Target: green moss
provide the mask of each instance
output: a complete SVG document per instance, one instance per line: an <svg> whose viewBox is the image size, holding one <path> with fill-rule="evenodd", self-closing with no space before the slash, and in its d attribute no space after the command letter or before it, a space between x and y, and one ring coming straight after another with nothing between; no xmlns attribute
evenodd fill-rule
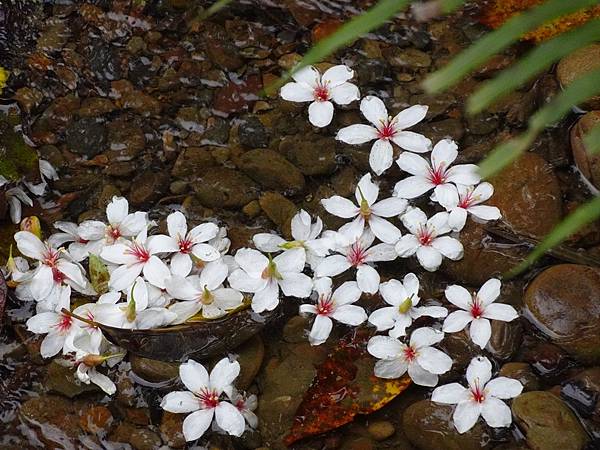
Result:
<svg viewBox="0 0 600 450"><path fill-rule="evenodd" d="M16 181L25 176L35 173L38 168L38 157L36 151L25 143L20 133L14 131L10 118L2 117L0 120L0 175L11 181Z"/></svg>

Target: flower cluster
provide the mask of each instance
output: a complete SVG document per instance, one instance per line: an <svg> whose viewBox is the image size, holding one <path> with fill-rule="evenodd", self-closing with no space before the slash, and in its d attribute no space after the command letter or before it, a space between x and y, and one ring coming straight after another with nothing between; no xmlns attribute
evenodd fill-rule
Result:
<svg viewBox="0 0 600 450"><path fill-rule="evenodd" d="M375 376L394 379L407 374L416 384L433 387L452 366L452 358L436 347L447 334L468 328L472 341L484 350L491 336L490 320L513 321L518 315L512 306L493 302L500 296L500 280L488 280L475 295L457 284L446 288L447 306L419 299L419 277L411 272L398 279L381 280L379 264L413 256L426 271L436 271L444 258L455 261L463 257L463 247L458 238L469 214L481 221L499 219L499 209L481 204L492 196L493 187L480 181L475 164L453 165L459 150L452 140L442 140L434 145L425 136L406 130L426 117L427 106L415 105L391 117L381 99L369 95L360 102L360 110L371 125L355 124L338 131L337 140L356 145L375 140L369 157L372 170L378 176L394 164L394 144L403 149L395 163L409 176L398 181L389 196L382 195L379 184L368 172L358 181L353 201L338 195L321 200L325 211L348 221L337 230L324 230L322 220L301 209L291 220L291 240L270 232L253 235L254 248L242 248L230 255L227 229L209 221L189 228L183 212L175 211L166 218L166 234L161 234L145 212L130 212L127 200L115 196L106 208L106 221L87 220L80 223L56 222L57 231L45 241L28 230L15 233L16 244L24 258L10 258L6 270L20 299L36 301L36 314L26 323L30 331L44 335L41 352L45 358L60 354L77 368L76 373L81 382L97 384L108 393L114 393L114 384L95 368L104 365L112 367L124 353L110 344L97 325L101 324L126 329L148 329L180 324L196 317L211 321L249 306L257 314L276 309L283 296L310 300L299 307L300 314L315 316L308 338L312 345L324 344L333 329L333 321L350 326L365 324L384 334L372 336L366 348L376 359ZM212 425L236 437L243 433L246 421L254 428L256 397L247 398L233 390L232 382L239 372L239 363L224 359L209 373L192 359L180 366L180 377L190 392L172 392L165 397L161 406L170 412L191 413L183 422L186 440L196 440ZM282 87L281 96L288 101L310 101L309 120L320 128L332 122L333 104L345 105L361 98L357 87L349 82L354 72L345 66L333 66L322 75L311 66L294 73L295 81ZM466 373L471 388L468 395L456 387L435 390L434 401L458 403L455 421L459 432L465 431L477 421L476 410L493 426L506 426L505 412L495 399L512 397L517 388L501 382L486 388L490 375ZM424 195L429 195L431 216L411 202ZM74 290L91 300L72 309L71 294ZM109 278L106 284L90 282L92 268ZM343 274L344 281L337 286L334 278ZM498 410L503 420L489 419ZM386 305L375 309L380 295ZM432 151L428 160L419 155ZM460 418L467 409L468 420Z"/></svg>

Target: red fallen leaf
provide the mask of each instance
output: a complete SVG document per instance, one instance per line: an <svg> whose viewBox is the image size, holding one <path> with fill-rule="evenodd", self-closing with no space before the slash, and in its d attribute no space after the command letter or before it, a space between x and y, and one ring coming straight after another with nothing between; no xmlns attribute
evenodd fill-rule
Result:
<svg viewBox="0 0 600 450"><path fill-rule="evenodd" d="M288 446L301 439L326 432L351 422L357 414L369 414L381 408L406 389L411 382L408 376L395 380L387 380L375 377L373 371L375 359L366 352L366 344L371 335L369 331L360 329L343 339L328 357L326 361L318 367L316 377L297 410L290 433L284 439L284 443Z"/></svg>

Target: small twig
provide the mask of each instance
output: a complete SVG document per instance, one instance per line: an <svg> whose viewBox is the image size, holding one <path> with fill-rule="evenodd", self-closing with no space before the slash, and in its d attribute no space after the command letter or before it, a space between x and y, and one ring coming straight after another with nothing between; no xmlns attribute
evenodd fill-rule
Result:
<svg viewBox="0 0 600 450"><path fill-rule="evenodd" d="M61 311L64 314L81 321L90 325L94 327L100 327L100 324L90 319L87 319L80 316L72 312L65 308L62 308Z"/></svg>

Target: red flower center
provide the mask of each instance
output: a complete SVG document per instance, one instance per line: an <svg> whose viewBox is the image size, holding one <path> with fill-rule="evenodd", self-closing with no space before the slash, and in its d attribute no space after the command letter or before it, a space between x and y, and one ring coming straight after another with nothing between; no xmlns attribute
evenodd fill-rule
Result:
<svg viewBox="0 0 600 450"><path fill-rule="evenodd" d="M63 315L61 312L59 321L56 326L59 332L63 334L69 331L71 327L72 323L73 320L71 316L64 314Z"/></svg>
<svg viewBox="0 0 600 450"><path fill-rule="evenodd" d="M110 225L109 224L107 231L108 236L114 240L116 240L122 236L120 229L118 227L114 227Z"/></svg>
<svg viewBox="0 0 600 450"><path fill-rule="evenodd" d="M65 274L64 274L57 268L56 267L52 267L52 269L53 279L55 283L60 284L67 278Z"/></svg>
<svg viewBox="0 0 600 450"><path fill-rule="evenodd" d="M437 186L438 185L444 184L446 181L447 175L446 177L446 172L443 165L440 165L440 166L434 169L430 169L429 172L429 178L430 182Z"/></svg>
<svg viewBox="0 0 600 450"><path fill-rule="evenodd" d="M53 249L48 247L45 254L44 255L42 263L47 266L52 268L53 269L55 268L59 258L59 252Z"/></svg>
<svg viewBox="0 0 600 450"><path fill-rule="evenodd" d="M417 235L417 237L421 245L425 246L429 246L433 240L434 237L432 232L426 225L425 227L421 227Z"/></svg>
<svg viewBox="0 0 600 450"><path fill-rule="evenodd" d="M352 266L357 267L365 262L367 255L366 250L362 248L361 244L358 242L354 242L351 246L349 251L347 255L348 260Z"/></svg>
<svg viewBox="0 0 600 450"><path fill-rule="evenodd" d="M180 239L178 243L180 253L186 254L190 253L193 246L193 242L186 238L184 239Z"/></svg>
<svg viewBox="0 0 600 450"><path fill-rule="evenodd" d="M464 197L460 198L458 205L461 209L462 208L466 209L470 207L474 201L475 200L472 195L472 191L469 191Z"/></svg>
<svg viewBox="0 0 600 450"><path fill-rule="evenodd" d="M139 262L144 263L149 260L151 255L145 247L134 241L131 245L130 249L127 250L127 252L135 257Z"/></svg>
<svg viewBox="0 0 600 450"><path fill-rule="evenodd" d="M470 312L472 316L476 319L480 318L483 314L484 312L484 308L477 297L475 297L471 305Z"/></svg>
<svg viewBox="0 0 600 450"><path fill-rule="evenodd" d="M235 404L236 408L240 411L242 411L246 409L245 402L243 399L239 399Z"/></svg>
<svg viewBox="0 0 600 450"><path fill-rule="evenodd" d="M416 350L409 346L405 346L407 347L404 350L404 356L407 361L411 361L415 358L417 353Z"/></svg>
<svg viewBox="0 0 600 450"><path fill-rule="evenodd" d="M329 90L326 86L318 85L314 90L314 99L321 102L330 100L329 99Z"/></svg>
<svg viewBox="0 0 600 450"><path fill-rule="evenodd" d="M316 306L317 310L317 314L320 315L329 316L333 311L334 304L333 300L330 295L326 297L326 296L322 295L319 299Z"/></svg>
<svg viewBox="0 0 600 450"><path fill-rule="evenodd" d="M485 394L484 390L480 387L478 380L475 380L475 386L471 388L471 393L472 397L475 402L480 403L484 402L485 398Z"/></svg>
<svg viewBox="0 0 600 450"><path fill-rule="evenodd" d="M394 128L393 124L388 121L378 130L378 135L379 139L388 140L392 138L393 138L396 133L396 129Z"/></svg>
<svg viewBox="0 0 600 450"><path fill-rule="evenodd" d="M218 394L213 390L211 390L204 388L198 395L200 402L204 409L209 409L217 407L220 402Z"/></svg>

